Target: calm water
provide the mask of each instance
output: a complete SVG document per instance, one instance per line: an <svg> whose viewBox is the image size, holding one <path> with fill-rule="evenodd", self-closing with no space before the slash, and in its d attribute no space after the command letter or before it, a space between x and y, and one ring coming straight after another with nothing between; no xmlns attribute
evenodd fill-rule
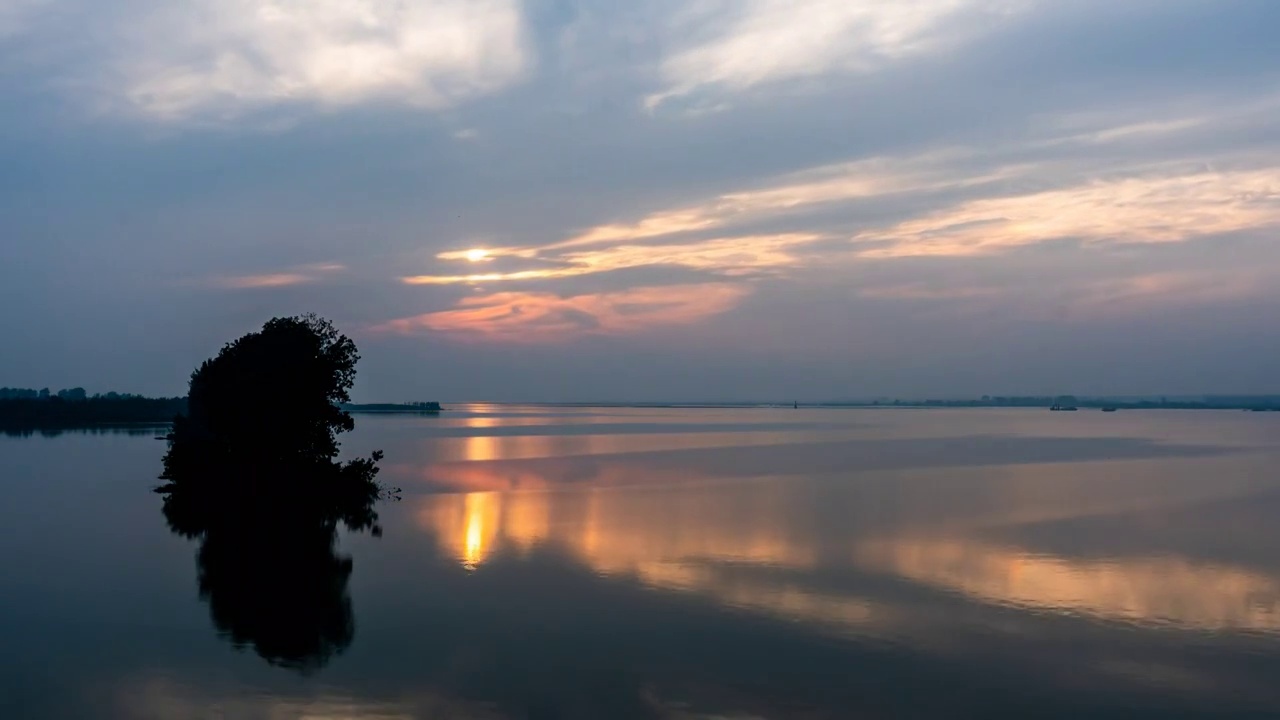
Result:
<svg viewBox="0 0 1280 720"><path fill-rule="evenodd" d="M196 558L200 545L168 532L153 487L165 445L147 433L0 437L0 640L0 718L283 718L388 720L406 718L831 718L1280 716L1280 415L1221 412L1053 413L1021 410L561 409L476 405L436 418L362 417L344 445L351 452L385 449L384 480L404 488L402 501L380 506L384 536L343 535L335 552L351 558L351 573L316 577L316 601L285 623L264 619L271 582L251 573L213 572ZM326 649L292 668L263 658L300 633Z"/></svg>

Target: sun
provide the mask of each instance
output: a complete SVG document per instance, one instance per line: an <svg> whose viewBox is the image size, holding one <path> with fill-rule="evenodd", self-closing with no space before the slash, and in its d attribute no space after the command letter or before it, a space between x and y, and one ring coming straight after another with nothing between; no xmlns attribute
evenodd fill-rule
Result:
<svg viewBox="0 0 1280 720"><path fill-rule="evenodd" d="M489 259L489 251L477 248L473 249L467 250L465 254L466 259L471 262L480 262Z"/></svg>

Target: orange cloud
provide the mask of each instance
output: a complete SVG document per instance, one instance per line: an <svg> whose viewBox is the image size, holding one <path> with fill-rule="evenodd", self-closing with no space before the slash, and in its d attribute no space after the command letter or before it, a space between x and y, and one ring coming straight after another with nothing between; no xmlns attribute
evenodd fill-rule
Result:
<svg viewBox="0 0 1280 720"><path fill-rule="evenodd" d="M913 219L881 231L866 232L855 237L856 241L878 243L860 254L864 258L982 255L1061 238L1079 238L1089 242L1179 242L1202 236L1280 224L1280 169L1247 171L1197 172L1159 176L1142 176L1095 182L1039 193L970 201L922 218Z"/></svg>
<svg viewBox="0 0 1280 720"><path fill-rule="evenodd" d="M463 299L455 309L394 320L375 327L375 331L409 334L425 330L452 333L499 341L534 342L553 340L581 334L628 334L656 327L691 324L734 308L750 291L749 287L726 283L701 284L634 288L613 292L562 297L549 293L509 292Z"/></svg>

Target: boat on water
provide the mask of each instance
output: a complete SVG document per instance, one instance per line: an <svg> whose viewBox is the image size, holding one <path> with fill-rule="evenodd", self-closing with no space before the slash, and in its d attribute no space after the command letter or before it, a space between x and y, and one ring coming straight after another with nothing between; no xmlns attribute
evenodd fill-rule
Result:
<svg viewBox="0 0 1280 720"><path fill-rule="evenodd" d="M1101 408L1102 412L1111 413L1116 412L1119 408L1107 406L1109 407L1105 407Z"/></svg>
<svg viewBox="0 0 1280 720"><path fill-rule="evenodd" d="M1054 412L1073 412L1078 410L1076 406L1054 404L1049 409Z"/></svg>

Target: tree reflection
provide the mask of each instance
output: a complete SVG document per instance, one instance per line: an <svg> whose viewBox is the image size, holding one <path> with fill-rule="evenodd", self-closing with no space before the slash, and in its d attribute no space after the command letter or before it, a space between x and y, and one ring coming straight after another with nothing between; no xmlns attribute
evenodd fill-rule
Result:
<svg viewBox="0 0 1280 720"><path fill-rule="evenodd" d="M209 605L212 620L219 633L239 648L251 647L268 663L305 672L317 670L351 644L355 630L348 582L353 566L351 558L337 552L337 527L340 522L352 529L380 534L370 496L320 502L308 495L289 497L273 493L257 497L217 495L201 497L201 493L175 490L168 493L162 510L172 532L202 541L197 555L199 594ZM301 479L284 481L287 485L301 484Z"/></svg>

